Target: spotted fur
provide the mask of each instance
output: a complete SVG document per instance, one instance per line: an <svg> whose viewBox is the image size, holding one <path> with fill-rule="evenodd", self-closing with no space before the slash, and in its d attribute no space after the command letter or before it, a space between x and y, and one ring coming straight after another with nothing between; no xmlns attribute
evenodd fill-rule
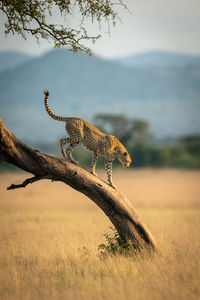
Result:
<svg viewBox="0 0 200 300"><path fill-rule="evenodd" d="M112 163L116 157L124 167L128 167L131 163L131 159L125 147L121 143L115 136L108 135L102 132L94 126L88 122L80 118L70 117L61 117L54 114L50 109L48 103L48 98L49 94L48 90L44 90L45 97L44 101L46 110L47 112L53 119L66 122L66 126L65 127L69 137L67 138L60 139L60 144L62 153L65 158L67 156L72 163L78 164L79 163L73 159L72 153L73 149L80 143L82 142L83 146L94 154L92 163L91 172L94 175L96 175L95 171L98 158L101 155L105 157L105 167L107 171L108 179L109 184L114 187L112 180ZM69 144L67 149L64 148L65 144Z"/></svg>

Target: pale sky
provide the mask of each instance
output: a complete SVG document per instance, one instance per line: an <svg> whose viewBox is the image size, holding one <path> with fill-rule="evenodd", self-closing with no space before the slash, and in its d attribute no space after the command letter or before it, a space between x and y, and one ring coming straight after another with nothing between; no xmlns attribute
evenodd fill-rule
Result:
<svg viewBox="0 0 200 300"><path fill-rule="evenodd" d="M175 52L194 54L200 54L200 0L127 0L125 1L132 14L119 8L119 14L124 23L119 22L115 28L110 27L111 36L108 35L106 26L102 26L100 33L103 36L92 48L95 53L103 57L109 58L123 56L151 50L165 50ZM34 38L30 37L25 41L19 36L13 36L5 37L3 28L3 24L5 19L0 13L0 51L7 50L16 50L38 55L53 47L54 46L44 41L38 46ZM91 32L99 34L98 26L87 21L86 26ZM75 24L77 20L74 18L67 21L69 26ZM58 20L59 17L54 18Z"/></svg>

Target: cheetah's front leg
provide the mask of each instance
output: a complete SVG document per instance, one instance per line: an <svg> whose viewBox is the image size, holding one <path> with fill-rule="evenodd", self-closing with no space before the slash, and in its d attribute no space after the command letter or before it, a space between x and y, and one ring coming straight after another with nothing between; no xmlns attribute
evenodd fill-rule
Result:
<svg viewBox="0 0 200 300"><path fill-rule="evenodd" d="M107 161L106 159L105 163L105 167L107 171L109 185L114 188L115 188L117 187L113 184L112 179L112 161Z"/></svg>
<svg viewBox="0 0 200 300"><path fill-rule="evenodd" d="M91 173L95 176L97 176L96 171L95 173L96 167L96 166L99 155L98 153L94 153L92 164L91 169Z"/></svg>

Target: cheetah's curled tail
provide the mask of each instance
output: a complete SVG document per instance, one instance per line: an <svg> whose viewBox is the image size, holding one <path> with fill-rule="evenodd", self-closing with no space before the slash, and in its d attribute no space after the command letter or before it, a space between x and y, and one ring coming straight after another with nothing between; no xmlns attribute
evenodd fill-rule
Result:
<svg viewBox="0 0 200 300"><path fill-rule="evenodd" d="M49 91L46 89L43 91L46 96L49 96Z"/></svg>

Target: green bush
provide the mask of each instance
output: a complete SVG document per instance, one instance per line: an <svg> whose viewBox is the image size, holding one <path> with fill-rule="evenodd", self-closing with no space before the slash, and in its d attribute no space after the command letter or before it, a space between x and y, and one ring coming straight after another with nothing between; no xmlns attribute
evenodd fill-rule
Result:
<svg viewBox="0 0 200 300"><path fill-rule="evenodd" d="M100 257L105 256L110 254L113 255L121 254L122 255L129 256L135 254L136 254L137 251L135 247L131 241L125 242L120 236L116 229L115 229L111 227L109 228L113 231L110 233L108 233L104 234L106 241L106 243L100 244L98 247L99 252L100 250Z"/></svg>

